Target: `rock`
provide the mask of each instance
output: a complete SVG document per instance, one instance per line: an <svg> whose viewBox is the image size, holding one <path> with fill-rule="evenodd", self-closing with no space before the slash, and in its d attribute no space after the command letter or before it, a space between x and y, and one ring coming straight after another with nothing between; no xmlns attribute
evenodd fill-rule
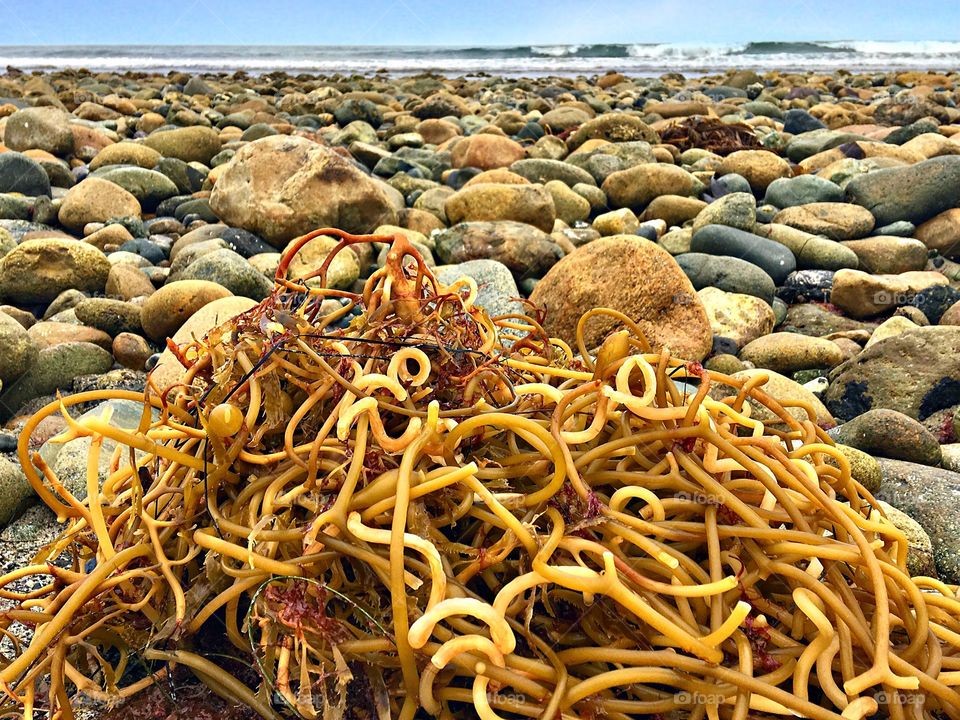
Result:
<svg viewBox="0 0 960 720"><path fill-rule="evenodd" d="M807 420L809 415L795 403L802 403L811 407L816 414L816 423L826 429L835 425L833 417L817 396L795 381L770 369L746 369L733 374L732 378L737 381L746 381L762 374L768 378L766 382L757 386L761 390L783 405L788 414L799 421ZM785 429L788 425L784 422L776 422L777 416L765 406L753 401L748 401L751 408L751 417L765 423L770 423L775 429ZM730 395L730 387L718 385L710 391L715 398Z"/></svg>
<svg viewBox="0 0 960 720"><path fill-rule="evenodd" d="M927 465L936 465L940 463L941 451L936 438L920 423L914 419L894 410L878 408L850 420L837 428L835 437L838 441L873 455Z"/></svg>
<svg viewBox="0 0 960 720"><path fill-rule="evenodd" d="M149 169L155 168L162 158L160 153L144 144L130 141L111 144L101 149L89 164L90 171L94 171L104 166L115 165L129 165Z"/></svg>
<svg viewBox="0 0 960 720"><path fill-rule="evenodd" d="M557 133L573 128L575 128L589 121L593 116L582 108L568 105L561 105L548 111L542 115L538 121L544 128Z"/></svg>
<svg viewBox="0 0 960 720"><path fill-rule="evenodd" d="M592 223L592 227L602 236L609 236L623 234L634 234L639 227L640 223L636 215L628 208L621 208L623 209L608 212L597 216Z"/></svg>
<svg viewBox="0 0 960 720"><path fill-rule="evenodd" d="M906 331L914 329L920 326L907 318L899 315L895 315L886 320L877 327L863 348L868 348L877 343Z"/></svg>
<svg viewBox="0 0 960 720"><path fill-rule="evenodd" d="M213 301L205 305L197 311L177 330L172 339L178 345L202 338L212 329L253 307L256 303L251 298L230 296ZM164 349L151 376L152 380L157 387L162 388L170 387L182 377L184 369L170 349Z"/></svg>
<svg viewBox="0 0 960 720"><path fill-rule="evenodd" d="M849 419L875 408L894 409L922 422L936 412L960 404L960 334L960 328L948 326L930 326L907 331L876 344L835 368L830 375L830 386L824 395L825 403L838 418Z"/></svg>
<svg viewBox="0 0 960 720"><path fill-rule="evenodd" d="M320 227L335 227L354 233L363 233L383 224L395 224L397 211L385 186L372 179L332 150L301 137L272 136L249 143L239 150L233 160L226 165L215 186L210 199L212 210L228 225L253 232L277 247L282 247L291 239Z"/></svg>
<svg viewBox="0 0 960 720"><path fill-rule="evenodd" d="M843 362L843 354L839 347L829 340L788 332L777 332L759 338L746 345L739 354L741 360L751 362L757 367L770 369L783 374L789 374L801 370L819 368L831 368Z"/></svg>
<svg viewBox="0 0 960 720"><path fill-rule="evenodd" d="M890 505L882 500L877 500L879 505L887 519L904 534L907 540L906 570L911 577L921 576L930 577L937 577L937 572L932 542L929 536L922 526L905 513Z"/></svg>
<svg viewBox="0 0 960 720"><path fill-rule="evenodd" d="M737 347L741 348L756 339L772 332L775 324L775 317L772 308L764 301L751 295L726 292L710 286L698 291L698 295L706 311L714 335L728 338L736 343Z"/></svg>
<svg viewBox="0 0 960 720"><path fill-rule="evenodd" d="M796 262L792 253L782 245L745 231L721 225L707 225L694 232L690 250L696 253L705 253L714 255L738 257L759 267L777 283L782 283L787 276L796 269Z"/></svg>
<svg viewBox="0 0 960 720"><path fill-rule="evenodd" d="M526 223L547 232L552 230L556 214L554 203L551 194L541 185L508 185L488 183L483 183L475 186L466 187L448 198L444 207L447 218L454 224L464 222L506 220Z"/></svg>
<svg viewBox="0 0 960 720"><path fill-rule="evenodd" d="M551 195L557 218L569 225L586 221L589 217L591 210L590 202L572 190L570 186L558 180L547 181L544 187Z"/></svg>
<svg viewBox="0 0 960 720"><path fill-rule="evenodd" d="M854 252L858 259L858 268L866 272L876 274L894 274L922 270L926 267L928 253L927 248L922 242L909 238L886 236L875 236L859 240L845 241L843 245Z"/></svg>
<svg viewBox="0 0 960 720"><path fill-rule="evenodd" d="M199 162L209 166L210 161L221 149L221 143L219 135L215 130L201 126L192 126L154 132L144 139L143 144L155 150L165 157L175 158L188 162Z"/></svg>
<svg viewBox="0 0 960 720"><path fill-rule="evenodd" d="M325 283L319 278L310 279L307 284L314 287L325 287L339 289L349 289L360 275L361 261L353 248L346 248L335 256L328 267ZM321 266L330 252L339 244L339 240L326 236L320 236L306 244L291 260L287 277L294 278L305 276ZM369 265L369 257L367 257L364 266ZM375 234L384 234L382 230L378 230ZM363 246L354 246L359 251ZM285 252L290 250L289 245Z"/></svg>
<svg viewBox="0 0 960 720"><path fill-rule="evenodd" d="M774 216L773 222L790 226L817 235L821 235L834 240L849 240L866 236L874 228L874 218L869 212L857 206L844 203L820 202L783 209Z"/></svg>
<svg viewBox="0 0 960 720"><path fill-rule="evenodd" d="M380 126L383 121L382 115L376 104L369 100L361 98L350 98L339 105L334 111L334 117L338 124L342 127L359 120L367 123L375 128Z"/></svg>
<svg viewBox="0 0 960 720"><path fill-rule="evenodd" d="M938 576L943 582L955 584L960 582L960 514L956 511L960 503L960 474L904 461L883 458L879 460L884 479L875 497L888 503L919 523L928 534L932 543L934 559Z"/></svg>
<svg viewBox="0 0 960 720"><path fill-rule="evenodd" d="M505 265L517 276L540 277L564 255L563 250L545 233L533 226L513 221L496 221L492 222L469 222L461 223L436 235L436 252L438 259L445 263L454 264L477 259L494 259Z"/></svg>
<svg viewBox="0 0 960 720"><path fill-rule="evenodd" d="M222 248L203 255L195 260L178 275L178 280L204 280L216 283L226 288L235 295L248 297L258 301L266 297L273 289L273 283L265 277L240 256L232 251Z"/></svg>
<svg viewBox="0 0 960 720"><path fill-rule="evenodd" d="M873 275L857 270L844 269L835 273L830 301L852 317L859 318L871 317L898 306L908 304L916 293L928 287L947 284L947 278L938 272L908 272L895 275Z"/></svg>
<svg viewBox="0 0 960 720"><path fill-rule="evenodd" d="M129 230L123 225L119 223L111 223L85 237L83 241L103 251L107 245L112 245L119 247L134 239Z"/></svg>
<svg viewBox="0 0 960 720"><path fill-rule="evenodd" d="M662 195L652 200L641 216L643 221L661 219L669 226L680 226L701 214L704 209L708 207L706 202L695 198L675 195ZM628 212L634 214L627 207L618 212ZM616 233L604 233L608 234L618 234Z"/></svg>
<svg viewBox="0 0 960 720"><path fill-rule="evenodd" d="M960 208L951 208L940 213L917 227L914 236L918 240L923 243L925 247L938 252L945 257L952 258L960 258Z"/></svg>
<svg viewBox="0 0 960 720"><path fill-rule="evenodd" d="M694 175L676 166L657 163L646 163L610 174L603 183L602 188L612 206L616 208L627 207L638 209L645 207L655 198L662 195L700 196L705 186Z"/></svg>
<svg viewBox="0 0 960 720"><path fill-rule="evenodd" d="M40 163L23 154L16 152L2 152L0 156L0 193L18 193L29 196L51 195L51 184L49 178Z"/></svg>
<svg viewBox="0 0 960 720"><path fill-rule="evenodd" d="M777 179L792 177L792 172L789 163L772 152L765 150L741 150L728 154L720 164L716 171L717 176L722 176L730 173L734 173L746 178L754 192L758 194L764 193L769 185Z"/></svg>
<svg viewBox="0 0 960 720"><path fill-rule="evenodd" d="M474 167L486 170L510 166L524 157L523 147L518 143L508 138L491 134L479 134L456 141L451 150L451 161L454 168Z"/></svg>
<svg viewBox="0 0 960 720"><path fill-rule="evenodd" d="M634 141L642 141L652 144L659 143L658 134L638 117L621 113L608 113L584 122L567 140L567 144L570 151L575 150L589 140L600 139L615 143L620 143Z"/></svg>
<svg viewBox="0 0 960 720"><path fill-rule="evenodd" d="M712 333L706 312L689 281L669 254L657 245L633 236L621 235L597 240L581 247L561 260L537 285L530 298L533 303L546 311L544 327L549 335L559 337L571 343L575 342L577 324L582 314L595 307L610 307L626 314L637 322L652 345L658 348L669 348L674 355L692 360L701 360L711 349ZM612 318L600 317L586 326L584 337L588 349L597 346L617 324Z"/></svg>
<svg viewBox="0 0 960 720"><path fill-rule="evenodd" d="M793 108L786 111L783 116L784 128L784 132L790 133L796 135L820 129L825 129L826 127L822 122L805 110L797 108Z"/></svg>
<svg viewBox="0 0 960 720"><path fill-rule="evenodd" d="M98 173L95 177L111 182L123 188L135 197L145 212L154 212L161 201L179 194L178 188L169 178L157 171L136 167L120 167L111 169Z"/></svg>
<svg viewBox="0 0 960 720"><path fill-rule="evenodd" d="M0 312L0 387L9 387L14 380L25 372L35 363L38 351L37 347L25 328L16 320L5 313Z"/></svg>
<svg viewBox="0 0 960 720"><path fill-rule="evenodd" d="M117 264L112 266L107 278L105 289L105 294L109 297L122 300L131 300L137 297L147 297L154 293L155 288L145 273L137 267L125 264Z"/></svg>
<svg viewBox="0 0 960 720"><path fill-rule="evenodd" d="M783 178L775 180L767 187L763 203L770 204L780 209L814 203L829 202L844 202L844 192L838 185L815 175L801 175L793 178Z"/></svg>
<svg viewBox="0 0 960 720"><path fill-rule="evenodd" d="M510 167L510 171L525 178L531 182L545 184L550 181L559 181L571 187L579 183L594 185L594 180L589 172L569 163L551 159L522 159L513 163Z"/></svg>
<svg viewBox="0 0 960 720"><path fill-rule="evenodd" d="M478 259L452 265L437 266L434 271L439 281L447 286L463 276L472 278L477 283L478 293L475 304L485 309L493 317L509 314L524 314L526 307L516 299L521 296L512 274L506 266L494 260Z"/></svg>
<svg viewBox="0 0 960 720"><path fill-rule="evenodd" d="M145 338L137 334L124 332L119 334L114 338L111 349L115 360L123 366L132 370L143 371L147 361L154 352Z"/></svg>
<svg viewBox="0 0 960 720"><path fill-rule="evenodd" d="M112 340L110 336L101 330L83 325L76 319L76 324L65 322L41 321L29 328L28 333L39 349L70 342L81 342L95 344L109 351L112 345ZM72 308L69 312L73 313Z"/></svg>
<svg viewBox="0 0 960 720"><path fill-rule="evenodd" d="M83 342L71 342L60 344L40 350L35 363L20 378L11 388L5 388L0 397L0 416L8 418L17 412L23 404L34 398L52 394L56 391L69 389L74 378L84 375L104 373L113 365L113 358L110 352L96 345Z"/></svg>
<svg viewBox="0 0 960 720"><path fill-rule="evenodd" d="M769 304L773 301L775 289L774 280L763 270L754 264L738 258L726 256L718 256L702 253L686 253L677 256L676 260L695 288L714 287L724 291L741 293L760 298Z"/></svg>
<svg viewBox="0 0 960 720"><path fill-rule="evenodd" d="M55 155L66 156L74 150L74 138L69 126L70 115L62 110L52 106L23 108L7 118L3 136L3 143L11 150L19 151L32 150L41 150Z"/></svg>
<svg viewBox="0 0 960 720"><path fill-rule="evenodd" d="M780 328L787 332L795 332L816 337L826 336L836 333L861 333L865 341L876 326L872 324L856 320L843 316L837 309L813 303L790 306Z"/></svg>
<svg viewBox="0 0 960 720"><path fill-rule="evenodd" d="M871 455L854 447L843 444L837 444L836 447L848 461L852 479L859 483L869 492L877 493L882 481L882 472L878 461ZM826 461L828 465L838 467L838 463L830 457Z"/></svg>
<svg viewBox="0 0 960 720"><path fill-rule="evenodd" d="M910 299L909 305L920 310L929 323L934 324L940 322L943 315L949 308L960 300L960 291L953 287L944 285L936 285L920 290Z"/></svg>
<svg viewBox="0 0 960 720"><path fill-rule="evenodd" d="M883 225L902 220L921 223L946 210L960 206L960 156L946 156L920 162L910 166L878 170L856 177L847 184L846 193L849 200L868 209L874 215L877 225Z"/></svg>
<svg viewBox="0 0 960 720"><path fill-rule="evenodd" d="M91 298L81 301L74 309L77 317L83 324L103 331L112 337L122 333L137 333L141 331L140 308L130 303L120 300L104 298Z"/></svg>
<svg viewBox="0 0 960 720"><path fill-rule="evenodd" d="M939 324L944 325L951 325L953 326L960 325L960 302L957 302L948 308L940 318Z"/></svg>
<svg viewBox="0 0 960 720"><path fill-rule="evenodd" d="M754 233L785 246L795 256L797 267L801 270L836 270L844 268L858 268L859 260L854 251L840 243L790 226L777 223L757 224Z"/></svg>
<svg viewBox="0 0 960 720"><path fill-rule="evenodd" d="M34 496L34 492L19 465L0 455L0 527L5 526L21 514L23 509L27 506ZM4 561L8 557L4 555Z"/></svg>
<svg viewBox="0 0 960 720"><path fill-rule="evenodd" d="M694 232L708 225L721 225L739 229L748 232L753 232L756 224L756 201L752 194L735 192L720 197L708 205L697 215L693 225Z"/></svg>
<svg viewBox="0 0 960 720"><path fill-rule="evenodd" d="M65 290L72 289L89 292L102 292L111 267L105 255L94 247L78 241L55 238L26 240L0 260L0 297L7 298L18 304L47 304Z"/></svg>
<svg viewBox="0 0 960 720"><path fill-rule="evenodd" d="M64 226L79 231L87 224L93 222L105 222L111 219L132 216L140 218L141 206L135 196L114 183L97 177L89 177L70 189L64 198L59 211L59 220Z"/></svg>

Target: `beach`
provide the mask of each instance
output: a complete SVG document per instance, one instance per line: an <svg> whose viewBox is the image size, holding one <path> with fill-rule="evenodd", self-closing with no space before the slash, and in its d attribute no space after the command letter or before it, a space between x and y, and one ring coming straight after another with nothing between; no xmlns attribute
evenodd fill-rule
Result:
<svg viewBox="0 0 960 720"><path fill-rule="evenodd" d="M301 53L302 62L253 52L244 67L231 67L223 52L194 53L179 69L154 52L117 51L95 66L92 53L65 62L70 51L3 49L7 72L0 76L0 425L0 552L4 573L27 562L57 527L16 460L17 435L33 414L58 397L93 390L144 391L148 379L162 389L180 382L185 363L170 346L190 342L271 296L282 255L298 238L318 228L405 237L444 284L467 275L490 316L527 314L580 358L602 346L616 324L608 318L578 329L582 314L610 306L640 329L652 348L737 381L763 384L764 393L800 420L812 409L820 428L842 448L852 480L909 540L909 573L960 584L960 114L960 44L899 48L837 43L689 51L567 46L511 49L506 73L503 58L464 48L424 60L414 49L362 56ZM69 428L66 419L52 413L29 440L66 488L85 488L90 439L55 446L46 441ZM359 245L338 255L325 271L326 287L359 297L390 261L387 246ZM320 266L337 241L313 243L288 270L292 278ZM117 408L109 422L133 429L140 419ZM112 472L106 452L99 468L102 481ZM93 412L97 402L72 409Z"/></svg>

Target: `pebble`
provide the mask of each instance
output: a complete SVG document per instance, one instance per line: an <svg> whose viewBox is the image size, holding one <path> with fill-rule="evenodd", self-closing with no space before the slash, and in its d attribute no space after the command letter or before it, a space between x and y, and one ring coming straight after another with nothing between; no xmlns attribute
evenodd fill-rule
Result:
<svg viewBox="0 0 960 720"><path fill-rule="evenodd" d="M747 232L753 232L756 225L756 200L752 194L740 192L732 192L717 199L702 209L695 217L693 227L695 233L702 228L709 225L721 225L741 230Z"/></svg>
<svg viewBox="0 0 960 720"><path fill-rule="evenodd" d="M122 333L136 333L141 332L141 309L137 306L123 300L106 298L90 298L82 301L75 306L74 311L78 319L86 326L101 330L112 337Z"/></svg>
<svg viewBox="0 0 960 720"><path fill-rule="evenodd" d="M609 175L602 183L602 189L611 205L615 208L628 207L634 210L645 208L653 199L662 195L676 195L697 197L703 192L704 184L693 175L680 167L655 163L649 163L618 171Z"/></svg>
<svg viewBox="0 0 960 720"><path fill-rule="evenodd" d="M921 223L948 209L960 206L960 155L936 158L905 167L882 169L856 177L846 186L846 193L849 200L869 210L879 225L905 220L915 223Z"/></svg>
<svg viewBox="0 0 960 720"><path fill-rule="evenodd" d="M771 183L779 179L792 177L792 171L789 163L774 153L766 150L741 150L728 154L720 164L716 171L718 175L722 176L729 173L735 173L745 178L754 192L758 194L763 194Z"/></svg>

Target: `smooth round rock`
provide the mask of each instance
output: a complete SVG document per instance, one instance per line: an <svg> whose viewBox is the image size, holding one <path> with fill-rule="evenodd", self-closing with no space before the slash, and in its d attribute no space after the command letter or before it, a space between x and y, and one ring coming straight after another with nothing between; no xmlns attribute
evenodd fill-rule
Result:
<svg viewBox="0 0 960 720"><path fill-rule="evenodd" d="M778 284L782 283L787 276L796 269L796 261L793 254L783 245L735 228L719 225L707 225L694 232L690 251L721 256L733 256L751 263L760 268Z"/></svg>

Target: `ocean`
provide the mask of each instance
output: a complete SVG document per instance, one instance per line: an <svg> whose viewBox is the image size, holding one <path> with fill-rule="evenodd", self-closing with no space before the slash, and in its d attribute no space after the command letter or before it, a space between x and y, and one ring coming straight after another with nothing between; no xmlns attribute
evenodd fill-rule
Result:
<svg viewBox="0 0 960 720"><path fill-rule="evenodd" d="M960 70L960 42L813 41L809 42L753 42L735 45L695 43L540 45L501 47L332 46L203 46L199 45L21 46L0 46L0 68L9 66L28 71L67 68L86 68L94 71L189 72L230 72L242 70L255 75L272 72L331 74L370 74L380 72L401 76L431 71L452 75L490 74L508 76L579 75L615 70L631 75L654 76L669 72L697 75L721 72L733 68L796 71L834 71L842 69L857 72L882 71L894 69Z"/></svg>

